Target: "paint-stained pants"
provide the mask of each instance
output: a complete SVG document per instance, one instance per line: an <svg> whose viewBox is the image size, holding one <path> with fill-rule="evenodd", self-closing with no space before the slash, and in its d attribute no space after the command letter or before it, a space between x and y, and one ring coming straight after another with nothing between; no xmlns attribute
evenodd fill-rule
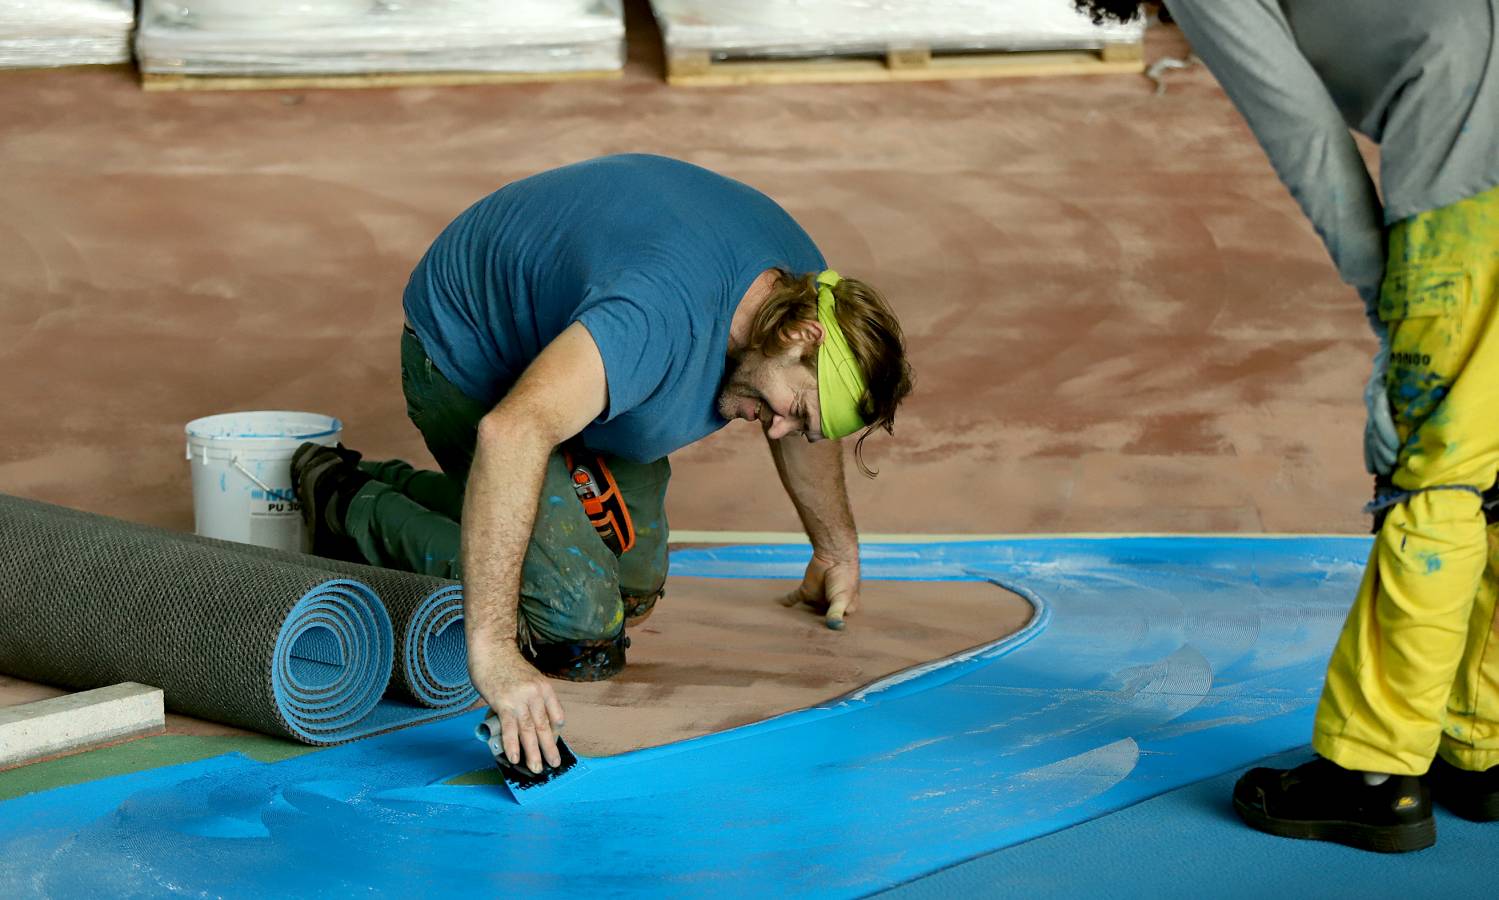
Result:
<svg viewBox="0 0 1499 900"><path fill-rule="evenodd" d="M1499 466L1499 188L1450 206L1419 215L1393 225L1379 311L1390 330L1393 353L1387 386L1402 444L1393 482L1412 496L1390 509L1376 538L1360 591L1332 657L1316 720L1313 748L1345 768L1397 774L1424 774L1436 752L1461 769L1479 770L1499 765L1499 625L1494 616L1499 590L1499 526L1487 526L1476 494L1493 486Z"/></svg>
<svg viewBox="0 0 1499 900"><path fill-rule="evenodd" d="M522 638L542 642L565 642L611 638L624 626L622 595L643 596L659 592L667 574L667 528L663 501L671 469L666 459L643 465L612 457L607 459L635 525L635 547L617 558L594 530L575 491L560 452L553 452L548 462L531 541L523 564L520 609ZM374 478L351 499L343 527L371 564L461 580L460 527L465 486L476 445L478 423L488 410L462 393L437 370L416 337L408 331L401 336L402 378L408 413L443 471L419 470L401 461L361 463L361 468Z"/></svg>

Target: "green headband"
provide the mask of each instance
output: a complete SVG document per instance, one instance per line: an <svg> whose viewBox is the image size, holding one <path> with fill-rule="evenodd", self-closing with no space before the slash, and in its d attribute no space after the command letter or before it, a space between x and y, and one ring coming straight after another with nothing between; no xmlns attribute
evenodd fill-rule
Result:
<svg viewBox="0 0 1499 900"><path fill-rule="evenodd" d="M835 302L832 289L841 279L837 272L829 269L817 276L818 294L817 313L825 334L818 352L818 384L822 435L828 439L840 439L868 426L860 412L861 401L867 392L865 378L835 315Z"/></svg>

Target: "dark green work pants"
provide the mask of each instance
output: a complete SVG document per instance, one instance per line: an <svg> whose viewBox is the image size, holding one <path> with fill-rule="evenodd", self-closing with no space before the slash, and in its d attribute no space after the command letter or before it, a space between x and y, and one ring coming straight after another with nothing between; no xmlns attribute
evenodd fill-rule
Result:
<svg viewBox="0 0 1499 900"><path fill-rule="evenodd" d="M560 451L549 457L531 541L523 564L520 605L522 637L547 643L614 638L623 626L622 595L651 596L663 587L667 570L667 527L663 502L671 468L666 459L643 465L610 456L606 459L624 498L635 527L636 541L632 549L617 557L593 529L574 490ZM402 461L360 463L373 478L349 503L343 526L370 564L461 580L460 527L465 486L474 455L478 424L489 409L467 397L436 369L415 335L407 329L401 340L402 382L409 415L442 471L419 470Z"/></svg>

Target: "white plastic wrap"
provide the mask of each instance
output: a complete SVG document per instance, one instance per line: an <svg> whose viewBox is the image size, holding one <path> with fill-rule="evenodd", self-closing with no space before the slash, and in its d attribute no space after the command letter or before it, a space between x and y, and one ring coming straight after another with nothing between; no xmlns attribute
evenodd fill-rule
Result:
<svg viewBox="0 0 1499 900"><path fill-rule="evenodd" d="M621 0L254 0L143 0L135 51L143 72L212 75L309 75L416 72L553 72L621 69L623 63L624 29Z"/></svg>
<svg viewBox="0 0 1499 900"><path fill-rule="evenodd" d="M720 58L747 56L800 56L881 52L910 47L952 51L1094 49L1106 44L1139 41L1144 29L1143 23L1097 26L1075 9L1071 0L650 0L669 52L706 50Z"/></svg>
<svg viewBox="0 0 1499 900"><path fill-rule="evenodd" d="M0 67L41 67L122 63L131 59L130 38L135 21L134 0L0 0Z"/></svg>

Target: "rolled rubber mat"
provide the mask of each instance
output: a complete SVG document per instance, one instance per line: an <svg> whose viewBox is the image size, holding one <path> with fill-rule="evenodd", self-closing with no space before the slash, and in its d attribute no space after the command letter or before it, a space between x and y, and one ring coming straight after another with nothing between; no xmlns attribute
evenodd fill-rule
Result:
<svg viewBox="0 0 1499 900"><path fill-rule="evenodd" d="M0 495L0 660L0 672L81 690L131 680L161 687L171 710L314 744L332 744L456 712L473 700L462 653L461 596L453 583L214 541ZM397 636L386 602L400 610L403 676L389 698Z"/></svg>
<svg viewBox="0 0 1499 900"><path fill-rule="evenodd" d="M368 585L381 599L391 617L395 638L395 668L390 690L428 707L439 709L464 709L478 700L478 693L469 680L463 622L463 594L460 582L360 564L189 535L175 536L235 553L294 566L310 566Z"/></svg>

